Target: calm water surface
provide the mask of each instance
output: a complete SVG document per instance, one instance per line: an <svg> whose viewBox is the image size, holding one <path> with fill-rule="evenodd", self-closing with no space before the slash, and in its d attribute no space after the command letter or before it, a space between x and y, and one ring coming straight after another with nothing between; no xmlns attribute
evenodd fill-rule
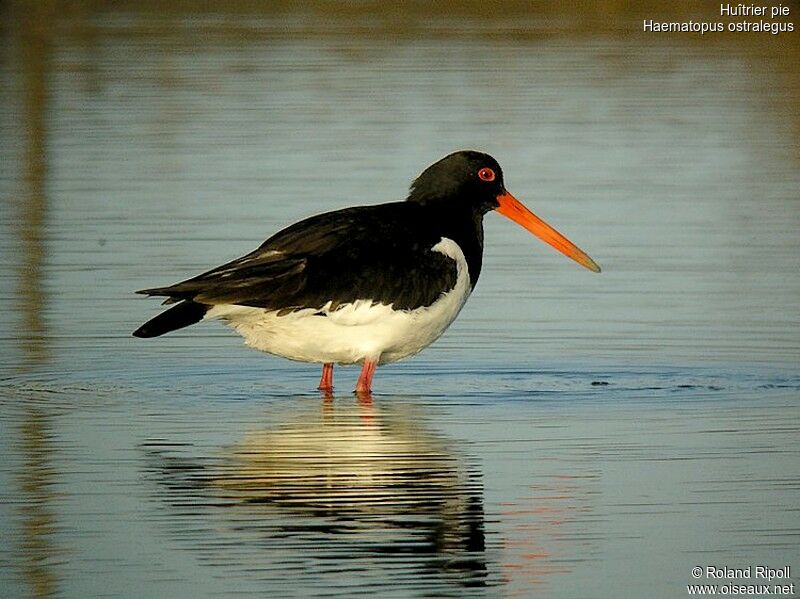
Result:
<svg viewBox="0 0 800 599"><path fill-rule="evenodd" d="M88 2L63 15L44 1L36 16L5 5L0 88L0 290L5 308L0 314L0 596L355 596L682 597L696 565L799 567L800 433L800 197L797 38L722 37L712 40L637 35L635 25L587 33L574 14L526 14L493 20L432 15L391 27L377 15L246 11L217 14L101 9ZM327 400L314 391L319 369L253 353L221 325L207 324L153 341L132 339L129 332L159 309L133 290L173 282L248 251L281 226L322 210L402 198L411 179L431 161L464 146L487 150L502 162L509 190L588 251L605 268L601 276L588 273L497 216L487 214L484 270L473 297L449 332L421 356L379 370L371 405L350 396L358 369L338 369L336 396Z"/></svg>

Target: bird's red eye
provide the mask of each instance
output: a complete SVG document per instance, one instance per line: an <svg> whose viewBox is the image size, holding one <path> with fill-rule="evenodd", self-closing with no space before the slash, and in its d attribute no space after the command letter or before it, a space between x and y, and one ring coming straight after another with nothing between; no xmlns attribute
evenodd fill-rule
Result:
<svg viewBox="0 0 800 599"><path fill-rule="evenodd" d="M481 180L488 182L494 181L495 177L495 172L490 168L486 167L478 170L478 175Z"/></svg>

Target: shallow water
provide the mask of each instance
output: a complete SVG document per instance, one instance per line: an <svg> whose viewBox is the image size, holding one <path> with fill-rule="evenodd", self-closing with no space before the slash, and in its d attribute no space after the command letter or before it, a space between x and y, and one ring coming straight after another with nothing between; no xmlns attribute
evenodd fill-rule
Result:
<svg viewBox="0 0 800 599"><path fill-rule="evenodd" d="M625 26L586 32L575 15L520 13L510 20L424 15L393 28L376 15L239 9L224 15L102 8L88 2L63 15L43 1L39 21L26 22L12 3L3 7L0 172L0 292L3 298L0 376L0 592L4 596L343 596L370 593L392 596L672 597L685 595L693 565L800 567L797 559L800 356L798 112L797 37L689 39L638 35ZM498 157L512 192L590 253L605 269L600 276L584 271L496 215L487 215L484 269L474 294L450 332L420 356L379 370L371 405L349 395L358 369L337 368L335 398L314 393L319 369L250 352L225 327L208 324L156 340L132 339L128 333L158 309L132 290L175 281L242 254L280 227L323 209L402 198L412 177L432 160L461 147L479 147Z"/></svg>

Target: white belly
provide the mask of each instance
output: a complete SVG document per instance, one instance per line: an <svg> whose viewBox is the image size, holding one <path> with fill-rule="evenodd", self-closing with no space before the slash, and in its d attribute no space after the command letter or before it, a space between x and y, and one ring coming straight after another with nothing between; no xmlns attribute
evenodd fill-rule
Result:
<svg viewBox="0 0 800 599"><path fill-rule="evenodd" d="M452 258L456 262L457 276L455 287L444 293L430 306L411 310L394 310L390 305L374 304L369 300L360 300L340 306L334 311L330 311L330 303L320 309L304 309L278 316L276 311L230 304L216 305L206 314L206 318L219 318L224 320L244 337L247 345L256 349L297 361L348 364L362 362L366 359L376 359L382 364L396 361L415 354L437 339L455 319L469 296L471 290L467 264L463 253L458 245L450 239L443 239L431 249Z"/></svg>

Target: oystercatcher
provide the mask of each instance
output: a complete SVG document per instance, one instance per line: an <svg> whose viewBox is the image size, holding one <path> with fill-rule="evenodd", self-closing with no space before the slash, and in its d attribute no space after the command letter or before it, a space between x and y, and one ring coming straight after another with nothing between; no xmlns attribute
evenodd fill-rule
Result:
<svg viewBox="0 0 800 599"><path fill-rule="evenodd" d="M293 360L323 364L319 389L329 391L333 388L333 364L363 364L355 393L370 393L375 367L414 355L437 339L455 319L478 280L482 264L484 214L495 209L591 271L600 272L600 268L588 255L531 212L505 189L502 170L494 157L475 151L460 151L447 156L425 169L413 182L406 201L341 209L307 218L276 233L253 252L200 275L174 285L142 290L141 294L166 297L165 304L177 304L136 329L134 337L154 337L209 319L222 319L244 337L247 346Z"/></svg>

